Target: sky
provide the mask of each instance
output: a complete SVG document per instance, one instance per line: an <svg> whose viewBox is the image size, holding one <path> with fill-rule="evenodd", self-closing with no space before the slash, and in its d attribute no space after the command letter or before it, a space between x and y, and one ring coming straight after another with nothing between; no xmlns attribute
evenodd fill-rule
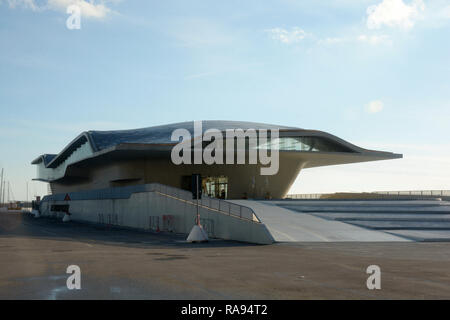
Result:
<svg viewBox="0 0 450 320"><path fill-rule="evenodd" d="M86 130L130 129L191 120L237 120L270 123L326 131L364 148L403 153L401 159L307 169L301 172L289 193L313 193L317 192L450 189L450 2L446 0L287 0L167 1L131 0L91 1L73 0L0 0L0 168L4 168L15 200L46 194L47 184L34 181L36 168L29 163L43 153L58 153L76 136ZM80 9L80 24L78 30L72 10L67 11L72 4Z"/></svg>

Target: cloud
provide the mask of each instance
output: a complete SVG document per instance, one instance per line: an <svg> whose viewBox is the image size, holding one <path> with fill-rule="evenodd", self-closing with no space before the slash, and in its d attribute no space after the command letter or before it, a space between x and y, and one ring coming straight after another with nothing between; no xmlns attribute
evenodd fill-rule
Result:
<svg viewBox="0 0 450 320"><path fill-rule="evenodd" d="M383 110L384 106L383 102L379 100L374 100L370 102L365 106L366 111L371 114L380 112Z"/></svg>
<svg viewBox="0 0 450 320"><path fill-rule="evenodd" d="M427 22L427 23L433 27L442 27L448 25L448 22L450 22L450 6L447 0L436 0L427 4L427 11L424 18Z"/></svg>
<svg viewBox="0 0 450 320"><path fill-rule="evenodd" d="M383 26L394 27L398 27L402 29L409 29L413 27L417 19L420 19L420 12L425 10L425 6L422 0L413 0L409 5L404 3L403 0L384 0L379 4L368 7L367 12L367 27L370 29L378 29Z"/></svg>
<svg viewBox="0 0 450 320"><path fill-rule="evenodd" d="M20 8L30 9L34 11L43 11L47 10L58 11L66 13L67 8L71 5L75 5L80 8L82 17L97 19L101 19L105 17L113 11L105 4L112 1L102 0L97 1L91 0L49 0L45 1L29 0L8 0L9 7L11 8L22 7Z"/></svg>
<svg viewBox="0 0 450 320"><path fill-rule="evenodd" d="M265 31L270 35L270 37L274 40L279 41L286 44L289 44L298 42L304 39L307 35L305 31L300 28L296 27L291 28L291 30L289 31L285 29L276 27L278 28L273 28Z"/></svg>
<svg viewBox="0 0 450 320"><path fill-rule="evenodd" d="M443 9L441 13L442 15L442 17L450 19L450 5L449 5Z"/></svg>
<svg viewBox="0 0 450 320"><path fill-rule="evenodd" d="M207 18L178 18L160 21L160 28L163 33L176 40L176 44L183 47L194 48L217 47L225 47L238 45L239 35L231 29L224 25L219 21Z"/></svg>
<svg viewBox="0 0 450 320"><path fill-rule="evenodd" d="M349 42L350 40L349 38L341 37L326 37L328 38L320 39L318 40L318 44L331 45L343 43Z"/></svg>
<svg viewBox="0 0 450 320"><path fill-rule="evenodd" d="M103 1L101 1L97 4L93 1L79 0L48 0L48 6L55 10L66 11L68 6L72 5L76 5L80 7L82 17L102 19L112 11L105 5Z"/></svg>
<svg viewBox="0 0 450 320"><path fill-rule="evenodd" d="M187 75L184 79L187 80L193 79L202 78L210 76L217 74L217 72L203 72L205 73L200 73Z"/></svg>
<svg viewBox="0 0 450 320"><path fill-rule="evenodd" d="M382 34L380 35L375 35L377 34L371 35L362 34L358 36L344 37L330 37L318 40L317 43L320 45L329 45L348 44L360 42L361 43L366 43L371 45L392 44L391 38L387 35Z"/></svg>
<svg viewBox="0 0 450 320"><path fill-rule="evenodd" d="M8 3L10 8L22 7L23 8L30 9L34 11L38 11L40 8L40 6L36 4L36 1L34 0L7 0L7 4Z"/></svg>
<svg viewBox="0 0 450 320"><path fill-rule="evenodd" d="M384 44L391 43L391 40L389 36L387 35L367 35L363 34L359 36L358 35L357 40L360 42L368 43L372 45Z"/></svg>

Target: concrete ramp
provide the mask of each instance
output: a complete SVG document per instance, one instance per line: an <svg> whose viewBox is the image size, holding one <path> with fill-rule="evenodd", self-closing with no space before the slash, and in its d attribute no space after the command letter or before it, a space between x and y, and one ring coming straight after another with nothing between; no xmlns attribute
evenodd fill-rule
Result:
<svg viewBox="0 0 450 320"><path fill-rule="evenodd" d="M383 232L364 228L337 221L328 220L305 213L294 212L290 210L270 204L270 202L261 202L249 200L228 200L228 201L251 208L270 232L275 241L282 242L328 242L351 241L375 242L382 241L410 241L408 239Z"/></svg>

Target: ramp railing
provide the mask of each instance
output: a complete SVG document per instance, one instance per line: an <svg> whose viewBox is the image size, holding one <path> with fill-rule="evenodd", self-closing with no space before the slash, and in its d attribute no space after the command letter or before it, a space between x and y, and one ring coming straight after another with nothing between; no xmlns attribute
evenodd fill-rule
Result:
<svg viewBox="0 0 450 320"><path fill-rule="evenodd" d="M233 203L229 202L225 200L213 198L206 196L202 196L202 199L199 199L198 204L201 207L231 216L246 220L249 220L253 222L261 223L260 219L257 216L251 208ZM157 183L146 184L151 189L147 191L154 191L159 193L188 203L193 205L197 205L197 200L192 198L192 193L188 191L182 189L169 186Z"/></svg>

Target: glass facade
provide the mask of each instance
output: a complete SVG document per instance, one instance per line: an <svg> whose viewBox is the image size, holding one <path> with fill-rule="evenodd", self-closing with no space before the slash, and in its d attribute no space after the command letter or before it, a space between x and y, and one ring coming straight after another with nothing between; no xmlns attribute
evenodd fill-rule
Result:
<svg viewBox="0 0 450 320"><path fill-rule="evenodd" d="M300 137L282 137L272 140L268 138L266 143L259 143L256 147L256 149L271 149L283 151L292 151L315 152L349 152L354 153L355 151L330 139L322 137L313 137L304 136ZM248 138L245 138L245 146L246 150L249 150L249 142ZM203 149L211 143L210 141L203 141L202 145ZM234 140L235 151L238 148L239 144L236 138ZM223 146L223 150L226 150L226 138L224 138Z"/></svg>
<svg viewBox="0 0 450 320"><path fill-rule="evenodd" d="M266 143L258 145L257 149L277 149L281 151L296 151L319 152L355 152L349 148L326 138L320 137L281 137L274 140L270 140Z"/></svg>

